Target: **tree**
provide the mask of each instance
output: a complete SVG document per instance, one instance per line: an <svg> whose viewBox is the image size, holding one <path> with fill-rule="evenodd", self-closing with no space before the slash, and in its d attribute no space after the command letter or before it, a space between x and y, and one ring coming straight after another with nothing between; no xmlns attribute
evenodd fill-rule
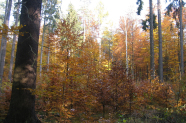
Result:
<svg viewBox="0 0 186 123"><path fill-rule="evenodd" d="M96 10L98 15L98 19L99 31L98 35L97 40L99 44L99 49L100 61L101 59L101 54L102 56L101 51L101 36L102 38L101 32L102 34L101 26L104 18L108 16L108 12L104 12L104 4L100 1L96 7Z"/></svg>
<svg viewBox="0 0 186 123"><path fill-rule="evenodd" d="M6 52L7 38L7 34L4 34L2 37L1 43L0 56L0 83L2 83L4 68L5 60ZM12 0L7 0L6 3L5 13L4 22L4 29L6 25L7 27L9 25L10 11L11 13Z"/></svg>
<svg viewBox="0 0 186 123"><path fill-rule="evenodd" d="M137 9L137 14L140 15L141 11L143 8L143 1L141 0L137 0L136 4L139 5Z"/></svg>
<svg viewBox="0 0 186 123"><path fill-rule="evenodd" d="M154 48L153 33L153 13L152 4L152 0L149 0L150 12L150 61L151 75L151 79L154 79L155 77L155 72L154 57Z"/></svg>
<svg viewBox="0 0 186 123"><path fill-rule="evenodd" d="M42 42L41 47L40 62L40 78L41 76L42 69L43 53L43 49L44 45L43 47L45 40L44 42L45 36L45 32L48 28L48 32L51 33L56 26L56 19L59 19L59 12L57 8L57 0L44 0L43 3L43 10L42 8L43 12L42 10L43 13L42 13L44 16L44 23L43 27ZM50 49L48 46L48 52L47 63L49 66L50 53Z"/></svg>
<svg viewBox="0 0 186 123"><path fill-rule="evenodd" d="M155 20L154 22L155 18L154 20L155 17L153 13L152 2L152 0L149 0L149 4L150 12L149 17L150 17L149 21L150 25L150 65L151 75L151 79L154 79L155 77L155 71L154 56L154 48L153 33L153 28L155 28L155 24L154 26L155 22L154 24ZM138 0L137 3L138 4L139 4L138 10L137 13L139 16L142 9L143 5L143 1L142 0ZM145 21L143 21L142 24L144 25L146 25L146 24L147 20ZM146 28L146 26L145 26L145 30Z"/></svg>
<svg viewBox="0 0 186 123"><path fill-rule="evenodd" d="M83 5L80 10L82 11L83 17L83 21L84 35L83 42L85 42L86 34L86 26L87 18L89 23L90 17L90 11L88 9L89 5L91 2L91 0L79 0L83 2ZM88 28L87 27L87 29L88 29Z"/></svg>
<svg viewBox="0 0 186 123"><path fill-rule="evenodd" d="M17 48L16 57L15 67L13 79L12 91L10 105L9 111L4 123L38 123L40 122L37 117L35 113L35 96L32 92L36 87L36 70L37 66L38 44L39 35L40 23L40 17L42 0L23 0L22 3L22 7L20 19L20 24L25 26L18 31L20 32L24 32L24 35L19 35Z"/></svg>
<svg viewBox="0 0 186 123"><path fill-rule="evenodd" d="M179 57L181 58L179 58L180 64L180 70L181 76L183 75L184 71L184 67L183 52L183 31L182 16L182 8L184 5L184 4L183 0L172 0L173 1L167 6L166 10L167 8L167 10L166 14L169 15L170 15L170 12L172 12L172 17L175 19L177 27L181 28L180 29L179 35L180 39L180 53ZM170 1L172 1L170 0L168 0Z"/></svg>
<svg viewBox="0 0 186 123"><path fill-rule="evenodd" d="M162 37L161 22L161 11L160 4L160 0L156 1L158 2L158 27L159 41L159 81L162 82L163 82L163 65L162 50Z"/></svg>
<svg viewBox="0 0 186 123"><path fill-rule="evenodd" d="M181 73L181 77L183 75L184 71L184 65L183 52L183 32L182 19L182 3L183 5L182 0L179 0L179 3L180 7L179 5L180 9L180 19L179 17L180 25L180 54L181 54L180 59L180 63Z"/></svg>
<svg viewBox="0 0 186 123"><path fill-rule="evenodd" d="M82 30L81 26L81 22L78 16L78 14L74 8L74 6L70 3L68 7L68 14L66 18L68 24L71 25L72 25L73 22L74 24L72 28L72 30L75 32L73 33L78 33Z"/></svg>
<svg viewBox="0 0 186 123"><path fill-rule="evenodd" d="M113 37L113 31L108 29L107 27L103 32L103 36L101 40L101 42L103 49L103 56L106 57L104 58L108 60L108 70L110 70L110 66L111 67L110 65L112 60L112 52L111 47L112 49L112 45L113 41L112 43Z"/></svg>
<svg viewBox="0 0 186 123"><path fill-rule="evenodd" d="M12 45L11 56L10 63L9 76L8 77L11 82L12 76L12 72L14 60L14 53L15 49L16 39L17 35L15 34L14 33ZM15 26L19 25L18 24L19 12L20 4L20 0L18 0L16 7L17 7L16 14L15 22Z"/></svg>

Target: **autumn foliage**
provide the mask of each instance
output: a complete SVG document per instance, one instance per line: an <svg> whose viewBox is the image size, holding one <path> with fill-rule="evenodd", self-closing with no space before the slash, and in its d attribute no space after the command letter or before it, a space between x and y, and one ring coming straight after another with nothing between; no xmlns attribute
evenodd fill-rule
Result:
<svg viewBox="0 0 186 123"><path fill-rule="evenodd" d="M168 122L185 121L186 111L185 105L186 101L185 82L185 77L180 82L179 53L179 48L178 30L170 17L165 17L162 22L163 46L163 50L164 82L160 83L157 76L155 80L150 80L150 57L149 32L142 31L140 26L136 24L137 20L133 20L127 17L127 26L124 21L124 20L121 16L119 28L112 34L109 29L104 32L104 38L102 38L102 42L101 49L99 49L99 43L97 42L98 28L99 26L93 18L87 25L86 37L83 36L84 32L75 30L75 21L70 22L66 19L60 20L54 32L46 34L45 39L41 77L38 73L37 82L37 90L31 90L36 96L36 110L41 121L46 122L106 122L107 119L111 122L115 122L126 119L132 122L134 120L153 122L159 121L164 122ZM0 110L2 119L6 113L10 99L10 84L3 84L3 103L1 100ZM155 53L155 61L156 75L158 75L158 30L154 29ZM127 70L126 66L126 55L125 28L127 28L128 42L128 56L129 66ZM47 57L50 52L50 61L47 65ZM178 117L182 120L179 120L175 117Z"/></svg>

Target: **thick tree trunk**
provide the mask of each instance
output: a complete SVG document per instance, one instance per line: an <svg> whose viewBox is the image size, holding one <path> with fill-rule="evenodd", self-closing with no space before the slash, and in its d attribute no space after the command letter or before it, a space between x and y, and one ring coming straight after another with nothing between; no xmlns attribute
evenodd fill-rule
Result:
<svg viewBox="0 0 186 123"><path fill-rule="evenodd" d="M4 69L5 61L6 52L7 38L7 34L3 34L2 37L1 43L0 58L0 85L2 82ZM10 11L11 13L12 0L7 0L6 3L7 1L6 6L5 13L4 24L8 26L9 25Z"/></svg>
<svg viewBox="0 0 186 123"><path fill-rule="evenodd" d="M24 32L23 36L19 35L16 57L14 76L13 77L13 82L11 99L9 111L4 123L37 123L41 122L37 119L37 117L35 113L35 95L32 94L31 90L34 90L36 87L36 70L37 66L38 44L39 34L40 24L40 20L41 8L42 0L23 0L22 3L22 7L20 19L20 24L24 25L24 26L21 30L20 28L20 32Z"/></svg>
<svg viewBox="0 0 186 123"><path fill-rule="evenodd" d="M159 81L162 82L163 82L163 64L162 49L162 37L161 22L161 11L160 4L160 0L156 1L158 2L158 27L159 41Z"/></svg>
<svg viewBox="0 0 186 123"><path fill-rule="evenodd" d="M14 34L13 39L12 45L11 56L10 62L9 75L8 77L11 82L12 79L12 72L14 60L14 54L16 42L16 36L17 38L16 34ZM19 25L18 24L19 12L20 4L20 0L18 0L18 4L16 14L15 26Z"/></svg>

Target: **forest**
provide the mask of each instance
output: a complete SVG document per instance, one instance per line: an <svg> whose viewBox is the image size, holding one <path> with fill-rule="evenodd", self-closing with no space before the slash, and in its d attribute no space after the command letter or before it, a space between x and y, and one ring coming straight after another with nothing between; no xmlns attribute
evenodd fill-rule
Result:
<svg viewBox="0 0 186 123"><path fill-rule="evenodd" d="M112 24L103 28L104 22L109 13L104 8L104 4L100 1L97 6L94 13L89 8L90 0L82 0L83 4L80 10L76 10L72 2L68 6L68 14L63 14L59 7L64 3L59 0L5 0L0 2L1 9L0 12L0 70L0 122L7 123L186 123L186 78L185 73L186 67L186 56L184 53L186 50L185 35L186 17L186 10L184 1L180 0L170 0L165 10L161 8L161 4L162 0L156 0L158 4L153 4L154 0L149 0L149 5L148 14L145 19L139 19L132 17L131 13L120 17L118 28L112 28ZM138 7L135 12L136 16L142 14L145 0L135 0ZM10 16L14 18L13 23L10 23Z"/></svg>

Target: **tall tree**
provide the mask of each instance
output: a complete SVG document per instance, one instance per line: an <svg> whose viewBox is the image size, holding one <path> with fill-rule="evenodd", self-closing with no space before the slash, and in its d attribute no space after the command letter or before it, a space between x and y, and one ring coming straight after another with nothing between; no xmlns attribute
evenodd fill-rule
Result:
<svg viewBox="0 0 186 123"><path fill-rule="evenodd" d="M100 1L96 7L96 9L98 17L98 23L99 27L98 40L97 38L99 45L99 55L101 59L101 36L102 38L101 32L102 34L101 26L103 22L103 19L108 16L108 12L104 12L104 4Z"/></svg>
<svg viewBox="0 0 186 123"><path fill-rule="evenodd" d="M153 11L152 4L152 0L149 0L150 14L150 65L151 69L150 67L151 71L151 79L154 79L155 77L155 71L154 56L154 48L153 33Z"/></svg>
<svg viewBox="0 0 186 123"><path fill-rule="evenodd" d="M5 60L6 52L7 38L7 34L3 34L1 42L0 57L0 84L2 83L4 68ZM12 0L7 0L6 2L5 15L4 20L4 28L7 28L5 26L8 26L9 25L10 11L11 13Z"/></svg>
<svg viewBox="0 0 186 123"><path fill-rule="evenodd" d="M83 2L83 7L82 5L81 9L83 16L83 21L84 35L83 42L85 42L86 36L86 23L88 18L88 22L90 18L90 14L88 9L89 5L91 2L91 0L79 0Z"/></svg>
<svg viewBox="0 0 186 123"><path fill-rule="evenodd" d="M162 50L162 36L161 21L161 9L160 4L161 6L160 1L160 0L157 1L158 5L158 27L159 41L159 81L162 82L163 82L163 65Z"/></svg>
<svg viewBox="0 0 186 123"><path fill-rule="evenodd" d="M54 32L54 30L56 26L56 22L55 18L58 18L59 16L59 14L56 10L57 0L48 0L47 6L48 10L47 8L46 13L48 13L47 21L48 20L49 21L47 25L49 32L49 34L53 32ZM47 71L49 71L50 56L50 44L48 47L47 65L48 65Z"/></svg>
<svg viewBox="0 0 186 123"><path fill-rule="evenodd" d="M179 5L180 9L180 19L179 17L180 25L180 54L181 54L180 59L180 63L181 73L181 77L183 75L184 71L184 65L183 52L183 32L182 19L182 3L183 5L182 0L179 0L179 3L180 7Z"/></svg>
<svg viewBox="0 0 186 123"><path fill-rule="evenodd" d="M153 0L149 0L149 13L150 11L149 15L150 19L142 22L143 26L143 28L145 31L147 26L148 27L147 25L146 27L146 22L149 21L150 25L150 67L151 73L150 71L151 75L151 79L153 80L155 77L155 71L154 56L154 48L153 33L153 28L157 28L156 27L154 19L155 21L155 15L153 14L152 1ZM135 3L139 5L138 8L137 14L140 15L140 13L143 7L143 1L141 0L137 0L137 3Z"/></svg>
<svg viewBox="0 0 186 123"><path fill-rule="evenodd" d="M46 16L45 14L44 19L43 31L42 40L41 48L40 61L40 78L41 76L42 68L42 64L43 52L43 48L45 35L45 31L46 25L45 26L46 22Z"/></svg>
<svg viewBox="0 0 186 123"><path fill-rule="evenodd" d="M184 5L184 4L183 0L170 0L168 1L173 1L167 6L167 10L166 14L169 15L170 15L170 12L172 12L172 17L175 19L177 27L179 27L180 31L179 33L180 43L180 54L179 52L180 56L179 54L180 59L179 57L180 63L180 70L181 76L183 75L184 71L184 67L183 52L183 30L182 15L182 8Z"/></svg>
<svg viewBox="0 0 186 123"><path fill-rule="evenodd" d="M42 69L43 53L43 47L45 40L44 42L45 34L45 30L49 29L48 30L49 33L53 32L53 30L56 26L56 19L59 19L59 12L57 6L57 0L43 0L43 6L42 13L44 17L43 33L42 40L41 48L40 61L40 77L41 75ZM50 49L48 46L48 52L47 63L49 66L50 53Z"/></svg>
<svg viewBox="0 0 186 123"><path fill-rule="evenodd" d="M18 31L23 32L24 32L24 35L19 35L17 48L16 57L15 68L14 72L13 81L12 91L10 105L9 111L4 123L40 123L35 113L35 96L32 92L36 87L36 72L37 66L38 44L39 34L40 24L40 20L41 8L42 0L23 0L22 3L22 7L20 19L20 24L25 25L25 26Z"/></svg>
<svg viewBox="0 0 186 123"><path fill-rule="evenodd" d="M14 60L14 53L15 49L16 39L17 35L15 34L14 33L12 45L11 56L10 62L9 75L8 77L11 82L12 76L12 72ZM18 0L17 3L16 7L17 9L15 15L16 13L15 20L15 26L19 25L18 24L19 12L20 4L20 0Z"/></svg>

